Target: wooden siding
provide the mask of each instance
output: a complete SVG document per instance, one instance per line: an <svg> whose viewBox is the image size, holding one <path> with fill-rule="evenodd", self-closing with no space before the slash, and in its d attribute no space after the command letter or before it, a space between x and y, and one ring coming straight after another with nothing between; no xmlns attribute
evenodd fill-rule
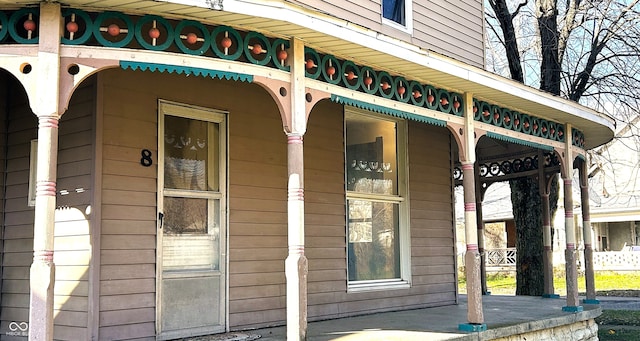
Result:
<svg viewBox="0 0 640 341"><path fill-rule="evenodd" d="M101 225L100 230L99 340L133 339L137 338L155 340L155 298L156 200L157 110L157 95L151 90L155 88L155 82L146 83L132 74L117 70L110 70L98 74L98 95L101 99L98 111L102 125L98 128L102 137L101 158L102 167L100 176L102 184L100 202ZM140 163L141 148L152 150L154 163L151 167L143 167Z"/></svg>
<svg viewBox="0 0 640 341"><path fill-rule="evenodd" d="M287 255L287 150L286 137L282 129L282 121L273 101L262 89L245 89L242 95L253 100L247 101L235 97L236 103L231 104L228 123L229 129L229 240L229 319L231 328L271 325L286 319L284 261ZM254 105L245 105L240 102L252 102Z"/></svg>
<svg viewBox="0 0 640 341"><path fill-rule="evenodd" d="M88 80L77 90L70 103L70 108L60 120L57 188L58 192L54 241L54 262L56 266L56 278L54 304L54 337L58 340L78 340L87 338L87 324L88 288L87 275L91 258L89 236L90 232L86 208L90 204L92 152L93 102L94 95L93 80ZM6 186L3 186L6 211L3 232L4 247L3 254L2 308L0 333L5 334L10 322L28 321L29 297L29 269L32 262L33 248L33 207L28 206L30 140L37 138L37 119L28 106L26 96L19 85L9 81L8 119L1 124L7 123L7 146L1 154L6 160ZM61 191L68 191L62 196ZM6 140L2 137L3 146Z"/></svg>
<svg viewBox="0 0 640 341"><path fill-rule="evenodd" d="M54 307L54 339L59 340L76 340L88 338L89 284L89 273L91 261L90 221L91 213L91 197L93 189L93 168L95 100L95 76L87 80L75 91L67 110L60 119L59 134L57 180L57 190L58 190L54 247L54 262L56 266L56 277Z"/></svg>
<svg viewBox="0 0 640 341"><path fill-rule="evenodd" d="M305 140L305 190L306 254L309 260L308 290L309 294L309 318L313 320L384 311L451 304L455 303L455 285L453 210L451 191L451 181L449 133L446 129L409 122L409 174L411 229L411 261L412 285L410 289L348 293L346 286L346 254L343 137L343 122L342 107L325 101L318 104L312 112Z"/></svg>
<svg viewBox="0 0 640 341"><path fill-rule="evenodd" d="M100 73L99 90L103 99L103 171L100 303L100 339L116 339L125 337L154 338L155 304L156 166L144 168L139 163L141 148L157 153L157 98L228 111L228 179L229 215L228 236L229 326L232 330L284 324L286 316L286 296L284 264L287 254L287 146L280 117L271 97L257 85L160 73L109 70ZM305 136L305 190L306 254L309 260L309 318L313 320L380 311L451 304L455 303L455 280L449 132L445 129L410 122L409 135L412 278L411 289L355 293L346 292L346 262L343 121L342 106L322 100L311 113L308 132Z"/></svg>
<svg viewBox="0 0 640 341"><path fill-rule="evenodd" d="M7 325L11 322L27 322L29 310L29 270L33 257L33 208L28 206L28 198L30 140L36 138L37 132L37 119L30 109L23 89L13 78L5 79L8 83L6 107L8 116L3 118L6 125L6 149L3 155L6 159L5 177L6 181L3 188L4 198L3 243L2 285L0 334L5 335L9 330Z"/></svg>
<svg viewBox="0 0 640 341"><path fill-rule="evenodd" d="M413 32L410 34L381 23L381 0L338 1L316 0L309 1L289 0L289 2L319 11L404 41L484 69L484 14L481 0L462 0L458 1L436 0L412 0Z"/></svg>
<svg viewBox="0 0 640 341"><path fill-rule="evenodd" d="M0 220L0 241L4 241L4 230L5 188L5 175L7 144L7 118L9 105L4 105L0 106L0 172L3 176L0 177ZM9 103L9 98L12 98L13 96L9 89L15 88L15 82L5 70L0 70L0 103ZM4 242L0 242L0 268L4 263ZM0 271L0 303L2 298L3 276L4 271ZM1 312L0 314L0 332L6 329L5 325L1 319Z"/></svg>
<svg viewBox="0 0 640 341"><path fill-rule="evenodd" d="M258 321L283 321L285 317L284 260L286 256L286 185L287 181L286 154L286 137L282 130L282 123L275 104L269 95L257 85L198 77L157 73L108 70L100 74L99 90L102 96L103 128L102 211L100 309L100 339L139 338L155 339L156 250L157 100L162 99L193 105L228 111L229 187L229 306L230 325L254 324ZM145 148L152 151L154 166L146 167L140 166L140 150Z"/></svg>

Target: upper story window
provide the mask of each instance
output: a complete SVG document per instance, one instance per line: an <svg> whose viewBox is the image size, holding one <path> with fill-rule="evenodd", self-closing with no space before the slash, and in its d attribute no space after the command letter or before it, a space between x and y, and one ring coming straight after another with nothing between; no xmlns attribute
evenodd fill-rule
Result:
<svg viewBox="0 0 640 341"><path fill-rule="evenodd" d="M404 30L410 30L411 13L410 15L411 4L411 0L382 0L382 10L383 22Z"/></svg>

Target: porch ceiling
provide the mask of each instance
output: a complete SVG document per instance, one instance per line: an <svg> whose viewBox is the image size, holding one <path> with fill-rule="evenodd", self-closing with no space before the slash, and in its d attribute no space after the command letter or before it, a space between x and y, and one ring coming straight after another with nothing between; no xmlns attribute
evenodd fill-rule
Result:
<svg viewBox="0 0 640 341"><path fill-rule="evenodd" d="M223 0L224 11L211 9L209 4L217 1L207 0L61 0L63 6L93 10L114 10L131 13L160 15L169 18L187 18L213 24L220 24L262 32L268 35L289 38L294 36L303 40L305 44L316 49L354 62L401 75L407 78L461 93L470 92L477 98L529 114L563 123L570 123L585 134L585 148L589 149L604 144L613 138L616 122L610 117L591 109L483 70L374 32L348 22L314 11L292 5L284 0L271 1ZM16 0L0 0L0 7L23 7L29 5L37 5L40 1Z"/></svg>

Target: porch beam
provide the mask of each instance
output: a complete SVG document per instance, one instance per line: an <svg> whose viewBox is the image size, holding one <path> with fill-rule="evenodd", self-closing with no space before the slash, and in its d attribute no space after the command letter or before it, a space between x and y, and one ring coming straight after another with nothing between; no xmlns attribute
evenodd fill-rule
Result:
<svg viewBox="0 0 640 341"><path fill-rule="evenodd" d="M599 300L596 299L596 295L593 260L592 233L592 228L590 220L589 192L588 179L588 164L586 160L581 160L579 167L579 177L581 193L581 204L583 223L584 253L585 276L586 292L586 297L583 301L584 304L599 304Z"/></svg>
<svg viewBox="0 0 640 341"><path fill-rule="evenodd" d="M38 135L36 188L33 247L34 251L30 274L29 336L29 340L53 340L53 318L55 267L53 260L56 195L56 176L58 145L58 127L60 115L59 101L60 89L59 85L61 20L60 4L43 2L40 8L38 63L34 71L36 75L35 89L26 92L36 97L30 98L32 108L38 119Z"/></svg>
<svg viewBox="0 0 640 341"><path fill-rule="evenodd" d="M460 330L469 331L479 331L486 330L486 325L484 322L482 302L481 274L480 265L481 259L478 248L478 228L477 224L475 174L474 167L476 160L475 146L476 144L474 124L473 101L473 97L471 93L464 93L464 123L462 133L462 147L465 151L464 156L460 161L462 163L465 217L466 252L465 255L465 270L467 290L468 305L467 310L467 317L468 323L458 325Z"/></svg>
<svg viewBox="0 0 640 341"><path fill-rule="evenodd" d="M308 262L304 252L304 169L303 138L306 128L306 121L304 76L304 44L299 39L292 39L291 44L292 56L290 60L291 72L291 113L286 113L291 119L291 130L287 132L288 184L288 255L285 262L286 288L287 340L306 340L307 324L307 284Z"/></svg>
<svg viewBox="0 0 640 341"><path fill-rule="evenodd" d="M572 130L572 125L567 123L565 126L565 132L569 132L565 137L565 145L563 165L564 195L565 223L566 246L565 253L566 282L567 298L567 305L562 308L563 311L574 312L582 311L583 307L579 305L577 280L576 247L576 236L574 223L572 185L573 167L573 162L574 158L572 146L572 141L570 133Z"/></svg>

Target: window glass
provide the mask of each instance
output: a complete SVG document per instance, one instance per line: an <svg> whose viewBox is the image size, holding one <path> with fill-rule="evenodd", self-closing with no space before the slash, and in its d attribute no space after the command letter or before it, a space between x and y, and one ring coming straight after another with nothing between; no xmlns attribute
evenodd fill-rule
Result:
<svg viewBox="0 0 640 341"><path fill-rule="evenodd" d="M355 285L362 281L400 280L402 276L401 271L401 259L400 216L402 199L399 195L399 178L397 133L400 122L371 116L345 111L346 139L345 155L346 159L347 219L347 246L348 280Z"/></svg>
<svg viewBox="0 0 640 341"><path fill-rule="evenodd" d="M348 200L348 215L349 219L348 234L349 241L348 246L348 275L350 281L377 280L400 278L400 263L398 229L398 204L361 200Z"/></svg>
<svg viewBox="0 0 640 341"><path fill-rule="evenodd" d="M406 25L405 10L405 0L383 0L383 17L389 20L391 20L401 25Z"/></svg>
<svg viewBox="0 0 640 341"><path fill-rule="evenodd" d="M346 123L347 141L346 153L347 167L347 190L361 193L398 194L397 179L396 122L382 120L362 115L347 113Z"/></svg>
<svg viewBox="0 0 640 341"><path fill-rule="evenodd" d="M194 120L186 118L166 115L165 120L165 134L164 138L165 148L164 178L165 188L192 190L217 190L217 181L211 181L209 174L217 174L217 164L210 164L209 155L211 151L217 156L216 146L209 146L208 143L215 143L215 136L208 137L212 134L216 135L214 130L217 126L204 121ZM214 167L214 169L207 169L207 167Z"/></svg>

